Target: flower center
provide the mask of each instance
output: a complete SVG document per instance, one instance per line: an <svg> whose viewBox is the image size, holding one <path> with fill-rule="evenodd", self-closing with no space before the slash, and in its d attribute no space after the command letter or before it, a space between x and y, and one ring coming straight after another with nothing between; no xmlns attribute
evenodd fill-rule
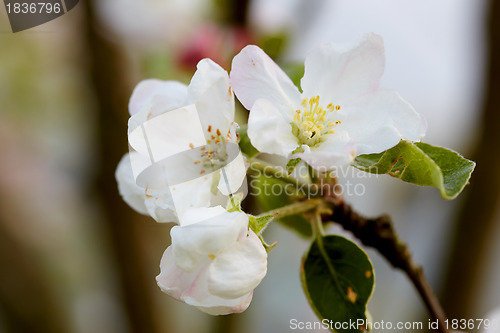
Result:
<svg viewBox="0 0 500 333"><path fill-rule="evenodd" d="M202 169L200 170L200 174L214 171L218 169L227 164L228 154L226 147L226 143L228 140L228 138L224 137L219 129L212 130L212 126L210 125L207 130L209 138L207 141L207 145L200 148L200 160L195 160L193 164L201 164ZM194 148L191 143L189 147Z"/></svg>
<svg viewBox="0 0 500 333"><path fill-rule="evenodd" d="M324 141L326 135L335 133L334 127L342 122L339 121L341 120L333 121L336 111L340 110L340 105L328 104L325 110L319 103L319 96L315 96L311 98L303 98L301 102L302 110L300 109L296 110L292 124L292 132L298 139L300 144L305 144L312 147Z"/></svg>

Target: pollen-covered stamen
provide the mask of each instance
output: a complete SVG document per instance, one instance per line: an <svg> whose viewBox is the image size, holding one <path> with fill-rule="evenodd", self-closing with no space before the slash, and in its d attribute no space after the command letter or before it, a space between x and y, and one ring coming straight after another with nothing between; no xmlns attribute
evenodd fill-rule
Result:
<svg viewBox="0 0 500 333"><path fill-rule="evenodd" d="M303 98L301 102L302 110L296 110L295 113L292 125L294 135L298 138L300 143L313 146L325 140L324 135L335 133L334 127L340 124L340 120L333 121L337 111L340 110L340 106L329 103L325 110L319 103L319 96L315 96L311 98Z"/></svg>
<svg viewBox="0 0 500 333"><path fill-rule="evenodd" d="M226 150L226 143L227 139L219 129L209 125L207 129L207 145L201 148L201 153L200 160L194 161L194 164L200 164L204 169L202 170L204 174L208 170L214 171L213 170L217 169L226 164L226 161L228 157L228 154Z"/></svg>

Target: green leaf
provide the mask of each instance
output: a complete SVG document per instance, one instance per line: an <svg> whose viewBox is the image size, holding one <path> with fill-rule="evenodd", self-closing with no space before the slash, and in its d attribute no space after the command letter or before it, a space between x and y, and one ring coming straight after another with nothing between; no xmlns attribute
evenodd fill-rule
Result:
<svg viewBox="0 0 500 333"><path fill-rule="evenodd" d="M271 244L267 244L267 242L263 239L262 235L258 235L258 236L262 243L267 253L269 253L274 249L278 242L279 241L276 241Z"/></svg>
<svg viewBox="0 0 500 333"><path fill-rule="evenodd" d="M374 286L374 273L372 265L366 253L354 243L340 236L330 235L321 238L321 241L315 240L303 259L300 273L303 288L311 306L320 320L327 319L331 328L338 324L354 322L361 324L358 320L366 321L366 306L371 296ZM341 332L363 332L362 326L343 326L336 331Z"/></svg>
<svg viewBox="0 0 500 333"><path fill-rule="evenodd" d="M242 152L249 158L251 158L255 156L260 153L252 144L247 134L247 125L241 125L237 132L239 136L240 140L239 141L239 146Z"/></svg>
<svg viewBox="0 0 500 333"><path fill-rule="evenodd" d="M302 161L301 158L294 158L289 160L286 165L286 169L289 175L290 174L291 174L299 163Z"/></svg>
<svg viewBox="0 0 500 333"><path fill-rule="evenodd" d="M302 160L301 158L299 158L289 159L286 165L286 169L289 175L290 174L291 174L297 166ZM303 153L304 151L305 150L301 147L297 147L292 153L292 154Z"/></svg>
<svg viewBox="0 0 500 333"><path fill-rule="evenodd" d="M226 208L227 211L229 212L233 212L237 211L238 212L242 212L241 205L241 204L243 200L243 193L237 193L233 195L232 194Z"/></svg>
<svg viewBox="0 0 500 333"><path fill-rule="evenodd" d="M475 166L475 162L466 159L454 151L440 147L435 147L425 143L413 143L405 141L400 141L398 145L384 152L376 154L359 155L353 163L353 166L363 171L376 174L388 174L403 181L417 185L434 187L440 190L441 194L444 199L454 199L463 189L467 185Z"/></svg>
<svg viewBox="0 0 500 333"><path fill-rule="evenodd" d="M265 228L268 224L273 219L273 215L267 215L259 217L254 217L256 216L249 215L249 225L252 230L257 234L260 234Z"/></svg>
<svg viewBox="0 0 500 333"><path fill-rule="evenodd" d="M250 183L250 186L256 195L258 204L263 211L268 211L292 204L294 202L287 192L287 188L285 186L290 185L280 180L268 177L264 175L258 175L260 176L253 177ZM300 235L308 238L312 236L312 229L310 223L301 215L292 215L294 216L289 216L276 220L281 224L296 231ZM290 189L291 185L287 187Z"/></svg>

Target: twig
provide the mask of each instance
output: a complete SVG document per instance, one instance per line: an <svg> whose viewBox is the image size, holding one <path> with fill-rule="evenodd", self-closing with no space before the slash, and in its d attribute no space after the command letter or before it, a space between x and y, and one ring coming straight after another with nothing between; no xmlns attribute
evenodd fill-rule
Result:
<svg viewBox="0 0 500 333"><path fill-rule="evenodd" d="M353 210L352 207L344 202L343 198L336 193L328 190L329 186L324 186L325 192L325 199L333 213L322 216L324 222L334 221L339 224L346 230L351 232L365 245L377 249L391 264L395 268L403 270L407 275L418 291L433 318L438 320L439 324L439 330L444 333L451 332L445 327L446 316L437 298L424 275L422 267L415 264L407 247L399 238L392 224L392 220L387 214L376 218L365 218Z"/></svg>
<svg viewBox="0 0 500 333"><path fill-rule="evenodd" d="M289 216L294 215L301 214L314 209L321 205L323 201L320 199L309 199L311 200L297 202L292 204L263 213L256 217L261 217L269 215L273 215L274 218L279 219Z"/></svg>

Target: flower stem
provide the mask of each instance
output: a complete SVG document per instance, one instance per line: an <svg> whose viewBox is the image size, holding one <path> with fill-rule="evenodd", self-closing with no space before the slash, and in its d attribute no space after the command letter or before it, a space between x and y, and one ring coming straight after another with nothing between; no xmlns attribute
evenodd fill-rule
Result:
<svg viewBox="0 0 500 333"><path fill-rule="evenodd" d="M304 213L319 207L324 201L320 199L311 199L295 203L276 209L263 213L256 217L261 217L269 215L273 215L277 219L293 215Z"/></svg>
<svg viewBox="0 0 500 333"><path fill-rule="evenodd" d="M318 243L318 246L320 250L325 258L329 258L328 257L325 252L324 254L323 241L324 234L323 224L320 211L318 208L316 211L313 219L311 219L311 223L314 234Z"/></svg>

